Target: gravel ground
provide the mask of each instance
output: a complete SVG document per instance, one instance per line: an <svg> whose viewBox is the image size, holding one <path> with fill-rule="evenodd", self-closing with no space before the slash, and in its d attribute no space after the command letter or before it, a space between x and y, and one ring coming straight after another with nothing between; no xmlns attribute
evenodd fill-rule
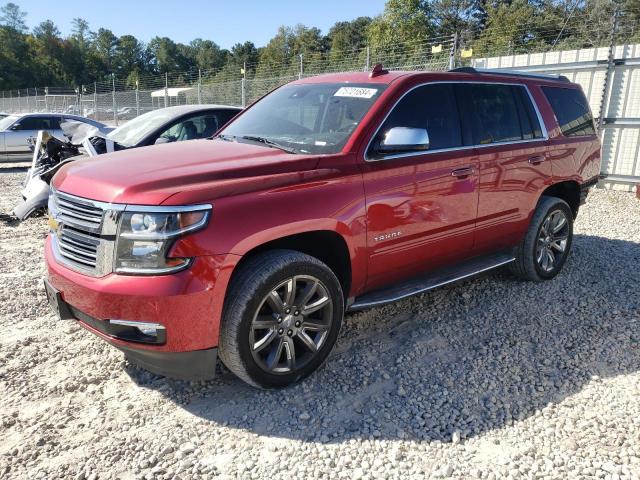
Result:
<svg viewBox="0 0 640 480"><path fill-rule="evenodd" d="M578 216L573 252L563 272L553 281L541 284L521 283L501 270L388 306L347 317L336 348L323 369L299 385L280 391L259 391L245 385L224 369L215 381L192 383L164 379L129 365L117 351L72 322L57 321L47 307L40 279L43 275L42 244L47 224L42 216L17 226L4 215L13 205L23 173L5 167L0 184L0 478L305 478L632 478L640 478L640 204L630 193L594 191Z"/></svg>

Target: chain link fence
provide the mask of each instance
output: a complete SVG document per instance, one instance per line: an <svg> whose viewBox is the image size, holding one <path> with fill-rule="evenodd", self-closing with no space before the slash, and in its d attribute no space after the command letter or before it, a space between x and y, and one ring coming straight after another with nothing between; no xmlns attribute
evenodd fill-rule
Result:
<svg viewBox="0 0 640 480"><path fill-rule="evenodd" d="M475 36L472 32L423 39L378 47L365 47L295 56L270 65L263 62L256 64L225 65L221 70L177 72L154 75L129 75L126 79L113 75L104 81L72 88L43 87L0 92L0 112L12 113L44 112L77 114L113 125L117 125L146 112L166 106L201 103L246 106L280 85L304 77L333 72L368 71L377 63L382 63L389 70L423 70L442 71L458 66L475 65L480 58L506 58L548 54L550 59L561 52L636 43L640 40L639 15L635 12L623 11L619 9L611 10L611 18L594 18L590 15L572 15L562 24L537 29L532 37L531 31L535 18L518 25L503 25L489 34L482 32ZM517 44L505 39L520 39ZM511 68L518 68L517 62Z"/></svg>
<svg viewBox="0 0 640 480"><path fill-rule="evenodd" d="M9 113L43 112L77 114L109 124L116 125L149 111L169 106L191 104L217 104L239 106L246 106L280 85L302 78L325 73L353 71L369 71L375 63L383 63L387 69L402 70L445 70L452 66L452 60L455 53L455 37L435 37L413 44L375 49L367 47L356 49L349 53L341 52L339 57L336 52L308 57L300 56L285 65L243 65L233 68L227 67L221 71L206 71L171 73L141 76L132 84L113 75L110 81L78 86L74 89L46 87L42 88L31 88L2 92L0 100L0 112Z"/></svg>

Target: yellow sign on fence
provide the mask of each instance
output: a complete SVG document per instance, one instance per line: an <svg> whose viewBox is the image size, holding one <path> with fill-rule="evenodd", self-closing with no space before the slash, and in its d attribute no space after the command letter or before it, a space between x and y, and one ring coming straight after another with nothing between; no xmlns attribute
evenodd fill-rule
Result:
<svg viewBox="0 0 640 480"><path fill-rule="evenodd" d="M438 53L440 53L442 50L442 45L440 44L431 47L431 51L433 54Z"/></svg>
<svg viewBox="0 0 640 480"><path fill-rule="evenodd" d="M461 57L464 58L468 58L473 56L473 49L471 48L469 49L462 49L461 52Z"/></svg>

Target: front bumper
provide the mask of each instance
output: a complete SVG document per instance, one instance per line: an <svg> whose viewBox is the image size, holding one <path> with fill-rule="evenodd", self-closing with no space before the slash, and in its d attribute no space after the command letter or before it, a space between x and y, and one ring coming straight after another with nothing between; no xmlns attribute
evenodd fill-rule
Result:
<svg viewBox="0 0 640 480"><path fill-rule="evenodd" d="M84 327L124 352L131 361L156 373L178 378L195 379L211 378L215 370L216 351L225 292L232 271L240 257L233 255L221 255L197 257L190 268L176 274L145 277L111 274L101 278L91 277L71 270L56 262L49 237L45 245L45 256L48 272L48 283L58 291L63 303L74 318ZM164 331L163 342L145 342L138 338L123 339L111 320L121 320L158 324Z"/></svg>

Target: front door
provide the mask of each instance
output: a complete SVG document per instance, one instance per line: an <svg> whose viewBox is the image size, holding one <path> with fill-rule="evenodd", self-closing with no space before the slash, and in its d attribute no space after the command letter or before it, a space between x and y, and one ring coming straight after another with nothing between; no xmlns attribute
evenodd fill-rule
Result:
<svg viewBox="0 0 640 480"><path fill-rule="evenodd" d="M464 148L466 141L461 128L453 84L426 84L413 89L401 99L388 116L369 147L363 173L367 213L367 235L369 259L367 289L373 289L471 256L478 201L478 160L471 148ZM421 152L410 152L387 155L378 153L377 148L385 133L395 127L404 127L426 129L429 137L429 148Z"/></svg>

